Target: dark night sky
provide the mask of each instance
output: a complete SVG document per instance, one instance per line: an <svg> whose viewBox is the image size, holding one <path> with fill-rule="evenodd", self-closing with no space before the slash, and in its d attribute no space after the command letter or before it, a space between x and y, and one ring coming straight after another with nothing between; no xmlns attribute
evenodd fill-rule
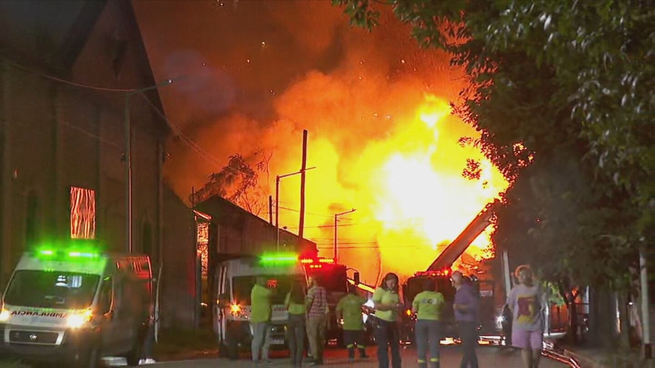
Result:
<svg viewBox="0 0 655 368"><path fill-rule="evenodd" d="M309 71L314 70L329 74L340 68L358 67L381 72L392 78L398 73L434 74L434 53L421 52L405 30L394 21L383 22L383 26L372 33L350 27L342 9L330 6L330 1L295 1L291 0L269 1L141 1L134 2L156 78L161 79L182 75L192 77L174 88L161 91L169 117L180 123L213 123L219 115L236 110L259 119L275 118L271 108L277 96ZM445 67L441 56L438 67Z"/></svg>

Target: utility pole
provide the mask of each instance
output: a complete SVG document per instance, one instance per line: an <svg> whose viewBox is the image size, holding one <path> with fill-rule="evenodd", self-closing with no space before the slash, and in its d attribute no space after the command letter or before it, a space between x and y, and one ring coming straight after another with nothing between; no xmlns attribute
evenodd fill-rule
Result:
<svg viewBox="0 0 655 368"><path fill-rule="evenodd" d="M124 122L125 130L125 170L126 184L125 188L126 206L126 246L128 254L131 254L133 250L133 245L132 218L133 214L132 207L132 165L131 142L130 98L134 95L172 84L174 80L168 79L163 82L152 86L130 91L125 94L124 106L125 112Z"/></svg>
<svg viewBox="0 0 655 368"><path fill-rule="evenodd" d="M355 209L351 209L353 210L342 212L343 213L338 213L334 215L334 247L333 254L335 263L338 263L338 218L339 216L355 212L357 210Z"/></svg>
<svg viewBox="0 0 655 368"><path fill-rule="evenodd" d="M648 266L645 249L645 246L642 246L639 251L640 279L640 284L642 323L642 329L643 357L648 360L653 359L653 353L652 349L650 312L649 289Z"/></svg>
<svg viewBox="0 0 655 368"><path fill-rule="evenodd" d="M276 251L279 251L280 238L279 225L279 201L280 179L280 175L276 176L276 189L275 210L275 215L276 237Z"/></svg>
<svg viewBox="0 0 655 368"><path fill-rule="evenodd" d="M272 195L269 195L269 201L268 205L269 211L269 222L272 226L273 224L273 202Z"/></svg>
<svg viewBox="0 0 655 368"><path fill-rule="evenodd" d="M281 179L291 176L301 174L301 171L297 171L292 173L281 175L276 176L276 188L275 211L275 215L276 237L276 250L279 251L280 240L279 221L279 202L280 194L279 196L280 187L280 183ZM316 168L313 167L305 169L305 171L311 170Z"/></svg>
<svg viewBox="0 0 655 368"><path fill-rule="evenodd" d="M305 209L305 192L306 174L307 156L308 130L303 130L302 158L302 162L300 171L301 175L300 201L299 229L298 235L301 240L304 236L304 231Z"/></svg>

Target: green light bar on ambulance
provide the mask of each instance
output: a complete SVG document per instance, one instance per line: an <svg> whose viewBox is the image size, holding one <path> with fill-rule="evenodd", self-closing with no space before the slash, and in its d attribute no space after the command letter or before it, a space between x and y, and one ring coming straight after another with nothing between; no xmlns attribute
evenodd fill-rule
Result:
<svg viewBox="0 0 655 368"><path fill-rule="evenodd" d="M98 257L98 254L97 253L79 252L69 252L68 255L70 257L76 257L93 258Z"/></svg>
<svg viewBox="0 0 655 368"><path fill-rule="evenodd" d="M34 256L39 257L45 260L57 260L61 261L67 258L71 260L77 259L81 261L85 259L98 258L101 256L104 247L96 242L80 241L74 240L69 242L51 242L35 247L32 251Z"/></svg>
<svg viewBox="0 0 655 368"><path fill-rule="evenodd" d="M290 263L298 261L298 255L294 253L270 253L272 254L267 254L261 257L261 261L264 263Z"/></svg>

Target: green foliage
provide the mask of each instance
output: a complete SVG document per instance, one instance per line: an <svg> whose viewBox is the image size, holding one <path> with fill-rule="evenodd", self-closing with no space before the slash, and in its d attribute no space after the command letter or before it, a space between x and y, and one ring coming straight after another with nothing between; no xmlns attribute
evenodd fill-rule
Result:
<svg viewBox="0 0 655 368"><path fill-rule="evenodd" d="M471 85L461 92L462 103L456 106L457 114L481 132L481 138L462 141L479 147L512 183L503 200L508 205L499 211L494 242L531 261L543 278L552 282L583 285L604 282L618 288L627 287L637 249L653 241L655 221L655 131L653 114L655 82L655 11L650 0L598 1L561 0L505 0L453 1L397 0L385 5L362 0L336 0L357 25L372 27L365 19L391 8L399 20L412 26L413 35L421 46L442 48L452 54L452 64L463 67ZM475 177L475 162L469 162L464 175Z"/></svg>

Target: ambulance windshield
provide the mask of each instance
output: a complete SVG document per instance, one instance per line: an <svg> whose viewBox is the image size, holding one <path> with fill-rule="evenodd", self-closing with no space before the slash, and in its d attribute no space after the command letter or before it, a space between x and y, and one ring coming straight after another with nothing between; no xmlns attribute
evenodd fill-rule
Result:
<svg viewBox="0 0 655 368"><path fill-rule="evenodd" d="M24 270L18 270L11 281L5 296L5 302L10 305L32 307L66 309L79 309L89 307L93 300L96 291L100 276L90 274L54 271Z"/></svg>

